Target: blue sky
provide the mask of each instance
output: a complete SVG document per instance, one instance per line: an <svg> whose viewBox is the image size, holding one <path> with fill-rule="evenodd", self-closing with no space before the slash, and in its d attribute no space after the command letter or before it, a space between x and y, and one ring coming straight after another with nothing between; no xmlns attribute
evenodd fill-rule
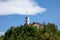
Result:
<svg viewBox="0 0 60 40"><path fill-rule="evenodd" d="M53 23L55 24L58 25L58 28L60 30L60 0L35 0L31 2L34 2L37 3L35 4L36 7L36 4L39 5L37 7L44 8L40 10L37 8L38 11L36 11L36 9L34 9L34 12L33 11L31 11L32 9L27 12L27 10L22 12L21 11L15 14L13 14L14 12L12 12L12 14L11 13L5 12L5 10L4 9L1 9L1 7L0 7L0 33L5 32L12 26L20 26L20 25L23 25L25 23L25 17L28 16L30 17L30 23L32 23L32 22L39 22L39 23L42 23L45 22L46 23L50 22L50 23ZM3 0L3 1L2 0L0 1L0 5L1 5L2 1L3 3L6 2L7 0L6 1ZM3 5L4 7L2 7L2 8L7 7L7 5L5 5L5 6ZM2 13L1 10L4 10ZM33 13L35 13L34 15ZM29 3L29 4L31 4ZM42 12L41 11L42 10ZM19 13L21 13L19 14ZM11 6L11 5L10 5ZM33 7L32 7L33 8ZM8 9L7 9L8 10ZM9 11L10 12L10 11ZM40 11L40 12L39 12ZM4 12L5 12L5 13ZM25 12L25 13L24 12ZM24 14L23 14L24 13ZM27 14L26 14L27 13Z"/></svg>

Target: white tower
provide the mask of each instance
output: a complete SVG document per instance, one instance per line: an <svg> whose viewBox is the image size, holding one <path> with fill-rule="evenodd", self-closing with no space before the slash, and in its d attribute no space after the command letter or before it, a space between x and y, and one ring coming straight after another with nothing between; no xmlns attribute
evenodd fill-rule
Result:
<svg viewBox="0 0 60 40"><path fill-rule="evenodd" d="M29 17L25 17L25 24L29 25L30 21Z"/></svg>

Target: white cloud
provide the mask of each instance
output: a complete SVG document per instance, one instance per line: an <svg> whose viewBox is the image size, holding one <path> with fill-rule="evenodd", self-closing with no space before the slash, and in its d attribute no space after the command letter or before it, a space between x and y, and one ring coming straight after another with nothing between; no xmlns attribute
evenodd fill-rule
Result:
<svg viewBox="0 0 60 40"><path fill-rule="evenodd" d="M46 11L46 8L41 8L43 7L37 6L39 5L34 2L30 0L8 0L4 2L0 2L0 15L4 15L15 14L28 15L34 15L38 13L42 13L42 12Z"/></svg>
<svg viewBox="0 0 60 40"><path fill-rule="evenodd" d="M5 34L4 33L4 32L0 32L0 36Z"/></svg>

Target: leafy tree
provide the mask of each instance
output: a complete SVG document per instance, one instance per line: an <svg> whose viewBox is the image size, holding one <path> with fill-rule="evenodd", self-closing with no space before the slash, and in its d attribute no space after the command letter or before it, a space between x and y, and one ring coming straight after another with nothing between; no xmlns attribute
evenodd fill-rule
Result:
<svg viewBox="0 0 60 40"><path fill-rule="evenodd" d="M4 37L4 40L56 40L60 40L60 30L58 30L56 25L51 23L47 23L49 24L43 24L43 28L41 28L37 29L37 28L31 25L26 25L14 27L13 25L5 34ZM3 40L3 39L0 38L2 40Z"/></svg>
<svg viewBox="0 0 60 40"><path fill-rule="evenodd" d="M3 40L4 36L0 36L0 40Z"/></svg>

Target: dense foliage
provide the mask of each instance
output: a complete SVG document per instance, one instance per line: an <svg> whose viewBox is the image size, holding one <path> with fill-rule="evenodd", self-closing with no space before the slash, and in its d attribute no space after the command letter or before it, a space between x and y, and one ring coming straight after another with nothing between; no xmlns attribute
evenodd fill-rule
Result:
<svg viewBox="0 0 60 40"><path fill-rule="evenodd" d="M3 36L0 36L0 40L3 40Z"/></svg>
<svg viewBox="0 0 60 40"><path fill-rule="evenodd" d="M13 26L5 33L4 38L2 37L0 37L0 40L56 40L60 40L60 31L58 30L56 25L55 24L47 23L49 24L44 25L46 24L43 24L43 28L41 28L37 29L36 27L29 25L19 26L15 27ZM4 39L2 39L2 38L3 38Z"/></svg>

